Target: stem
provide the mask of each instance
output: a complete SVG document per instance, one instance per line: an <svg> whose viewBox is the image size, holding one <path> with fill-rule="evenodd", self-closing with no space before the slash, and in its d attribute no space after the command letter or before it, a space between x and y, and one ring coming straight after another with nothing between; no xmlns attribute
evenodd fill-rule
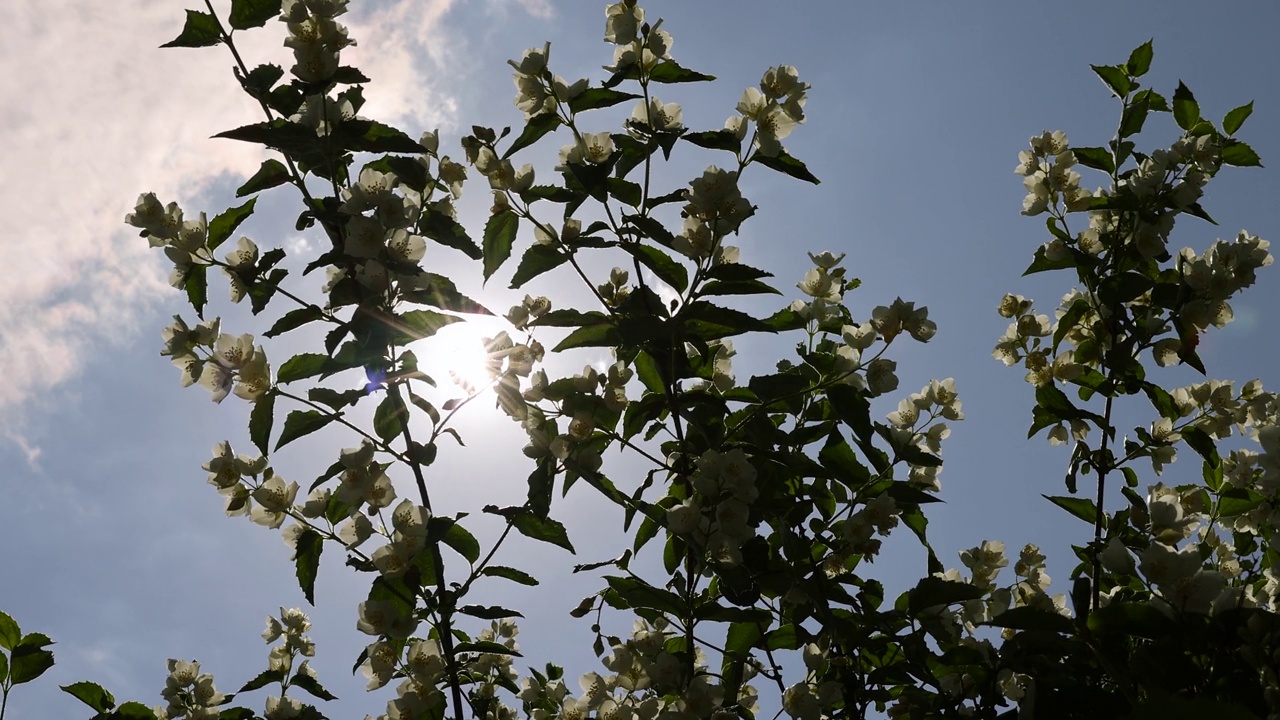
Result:
<svg viewBox="0 0 1280 720"><path fill-rule="evenodd" d="M441 648L447 662L449 683L457 720L463 720L463 702L459 680L459 668L454 647L451 622L452 608L450 602L443 602L440 611L439 631ZM437 582L436 593L438 599L444 601L450 599L446 589L443 557L438 543L431 543L430 547L436 571ZM432 508L421 464L406 457L405 461L412 471L419 491L423 507L431 512ZM408 418L409 412L396 384L389 384L387 390L396 405L396 411L399 416ZM406 444L406 452L411 452L413 441L408 421L402 424L401 434Z"/></svg>
<svg viewBox="0 0 1280 720"><path fill-rule="evenodd" d="M406 456L394 450L387 444L346 420L337 412L329 408L316 403L308 399L297 396L285 391L281 390L276 386L278 395L299 402L315 409L322 413L333 417L336 421L354 431L370 441L379 449L391 455L397 460L406 464L410 462Z"/></svg>

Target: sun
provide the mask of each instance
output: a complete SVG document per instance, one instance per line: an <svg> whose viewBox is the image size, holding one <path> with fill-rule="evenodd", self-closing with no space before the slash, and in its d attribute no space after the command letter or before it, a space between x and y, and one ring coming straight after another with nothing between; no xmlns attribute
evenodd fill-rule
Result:
<svg viewBox="0 0 1280 720"><path fill-rule="evenodd" d="M433 336L414 343L410 347L417 355L419 369L430 377L444 390L453 385L469 392L480 390L488 386L492 380L489 373L488 355L485 349L485 341L506 329L506 323L500 318L469 318L464 322L453 323L439 330Z"/></svg>

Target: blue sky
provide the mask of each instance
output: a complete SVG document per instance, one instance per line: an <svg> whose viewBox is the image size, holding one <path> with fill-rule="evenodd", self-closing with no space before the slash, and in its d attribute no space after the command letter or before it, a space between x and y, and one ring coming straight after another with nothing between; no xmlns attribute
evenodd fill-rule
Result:
<svg viewBox="0 0 1280 720"><path fill-rule="evenodd" d="M139 0L107 4L22 0L0 39L1 93L1 207L13 221L0 234L0 408L0 606L29 630L53 636L59 663L43 680L14 691L8 718L74 717L78 704L55 686L91 678L125 698L157 703L167 657L198 658L228 693L265 667L266 648L257 637L267 613L304 604L279 535L224 514L200 467L219 439L247 449L244 403L211 404L201 389L182 389L160 349L159 331L183 303L166 285L162 258L120 223L140 192L152 190L193 212L221 210L260 159L254 148L206 137L257 119L250 101L236 94L226 55L218 50L155 50L182 25L178 4ZM1273 42L1280 6L1241 1L1209 14L1202 2L1030 3L675 2L642 3L676 37L672 53L683 65L719 76L717 84L663 89L662 100L680 102L692 129L719 128L739 96L769 65L792 64L811 85L808 120L786 143L824 182L817 188L756 168L744 179L744 194L761 207L739 238L745 263L770 269L788 294L808 266L804 250L846 252L849 271L864 283L846 299L859 317L899 296L928 307L940 330L931 343L893 348L902 384L880 413L933 378L955 377L967 416L944 446L943 505L933 505L931 532L944 564L983 539L1038 543L1050 557L1049 574L1066 579L1070 543L1084 540L1087 529L1038 497L1061 492L1067 450L1025 438L1032 394L1019 370L1004 368L989 355L1005 324L994 308L1005 291L1034 297L1047 312L1070 287L1064 274L1019 278L1045 233L1041 221L1019 216L1023 189L1012 168L1029 135L1062 128L1076 145L1104 145L1119 110L1087 65L1124 62L1132 48L1152 37L1156 55L1147 83L1166 95L1183 79L1211 119L1253 99L1256 111L1240 134L1268 164L1280 163L1280 47ZM551 39L553 72L601 80L611 50L602 41L603 3L496 0L354 1L349 24L360 45L351 59L372 77L363 114L390 121L411 133L442 127L442 149L458 155L457 138L471 123L520 126L507 59ZM588 649L588 622L572 621L566 612L598 585L591 577L564 577L569 565L617 555L619 517L580 488L554 508L581 551L577 558L538 547L503 555L506 564L544 568L539 589L503 592L506 604L530 610L520 639L530 662L561 661L572 675L599 669ZM344 699L325 708L334 717L380 712L384 698L365 697L349 666L367 640L354 631L354 611L365 590L329 548L312 611L321 681ZM468 447L443 454L436 481L448 507L471 510L523 484L518 427L478 407L463 418ZM1201 353L1212 376L1279 386L1280 282L1272 266L1235 305L1237 323L1206 338ZM1227 169L1209 187L1203 204L1222 225L1180 220L1172 244L1199 250L1244 228L1268 240L1280 239L1280 181L1271 169ZM263 197L260 214L242 229L265 247L303 250L318 238L292 230L296 199L285 189ZM353 438L334 432L280 453L275 467L304 486ZM438 262L496 309L520 299L500 278L482 290L478 270L443 252ZM921 554L902 542L871 570L900 588L925 570ZM795 340L741 344L738 378L767 369ZM688 150L661 179L675 188L716 158ZM244 48L254 58L279 58L282 29L272 22ZM488 198L473 181L462 220L478 236ZM1177 136L1168 116L1152 119L1140 147L1166 146ZM1182 463L1166 471L1165 482L1198 477L1198 464ZM527 154L545 173L557 142ZM301 346L285 342L267 348L276 365ZM1191 374L1172 369L1159 376L1171 386L1193 381ZM237 308L223 322L248 332L248 318Z"/></svg>

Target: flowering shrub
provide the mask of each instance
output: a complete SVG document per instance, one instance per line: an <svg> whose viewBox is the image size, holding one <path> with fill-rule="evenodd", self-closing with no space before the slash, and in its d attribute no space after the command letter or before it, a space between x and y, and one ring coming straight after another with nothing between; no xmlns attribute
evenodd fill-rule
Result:
<svg viewBox="0 0 1280 720"><path fill-rule="evenodd" d="M756 209L740 188L742 174L770 171L818 182L784 144L803 122L808 86L791 66L769 68L719 130L688 129L680 106L657 97L658 86L714 80L675 61L672 35L631 0L607 6L605 38L615 49L603 84L553 74L549 44L510 61L525 126L517 136L476 125L454 161L431 131L417 138L361 115L363 73L344 64L346 0L234 0L229 18L192 10L173 47L229 46L241 87L261 105L264 120L219 134L277 151L236 193L252 198L209 219L144 193L126 220L174 263L170 282L186 294L198 321L177 317L161 336L184 386L201 385L219 404L233 394L248 404L248 454L220 441L203 467L230 514L282 532L308 602L326 546L369 583L355 626L371 640L355 659L373 691L393 684L381 718L752 718L765 707L804 720L823 718L1258 716L1279 717L1280 401L1258 383L1210 381L1169 391L1147 377L1150 362L1205 369L1195 351L1201 334L1232 321L1230 301L1272 260L1267 242L1244 232L1201 253L1167 247L1179 215L1210 219L1197 200L1222 167L1259 164L1250 147L1234 137L1252 109L1246 104L1214 126L1182 84L1169 100L1139 84L1153 57L1149 42L1119 65L1093 68L1123 105L1117 136L1105 147L1072 146L1062 131L1033 136L1016 169L1028 190L1022 213L1045 217L1049 236L1027 271L1074 270L1076 283L1049 317L1023 296L1005 295L997 311L1012 322L992 354L1007 365L1022 365L1034 390L1031 432L1073 447L1065 494L1048 500L1093 526L1077 553L1071 595L1052 595L1043 553L1028 544L1011 564L1003 542L989 539L959 555L963 569L947 569L928 544L925 506L939 499L942 443L964 415L953 379L932 380L879 421L869 400L899 391L892 344L929 341L938 330L925 309L901 298L859 314L846 301L858 284L833 252L812 253L795 300L767 318L733 308L733 296L781 294L729 241ZM572 682L560 667L518 668L516 610L468 602L478 583L537 584L533 571L494 562L516 536L575 550L552 499L576 486L619 505L632 548L616 559L577 568L602 572L599 591L578 604L574 617L594 616L596 667ZM317 651L301 609L267 619L268 668L228 695L194 661L170 660L162 705L120 703L93 682L64 688L105 717L153 718L324 718L318 702L333 699L307 661ZM479 508L504 524L497 542L484 548L457 514L432 502L432 463L459 407L488 394L527 433L528 493L520 504ZM489 280L513 258L521 226L532 230L510 280L514 289L548 272L585 285L591 308L557 307L558 299L528 296L505 314L511 328L485 341L487 383L462 382L463 397L423 371L409 346L472 314L492 314L429 265L429 244L466 254ZM304 198L297 228L318 227L331 242L305 268L325 271L321 305L280 266L286 254L243 237L223 250L264 191L290 184ZM329 425L341 425L353 440L305 490L276 471L272 453ZM930 575L890 602L869 569L885 538L906 528L926 549ZM52 665L47 639L0 615L3 694ZM734 339L752 333L791 333L797 350L772 373L741 380L734 374ZM245 65L233 37L279 17L296 65ZM206 318L211 268L220 268L231 299L272 320L260 337ZM478 243L457 220L454 208L472 174L486 179L493 206ZM545 372L548 353L607 347L614 362L555 380ZM1182 444L1201 458L1200 479L1138 491L1141 464L1163 478ZM685 185L659 188L658 163L682 152L710 152L713 164ZM316 323L325 328L323 348L268 362L269 340ZM1171 113L1183 134L1170 148L1140 153L1133 139L1156 113ZM1118 440L1115 407L1142 396L1156 419ZM512 157L553 134L565 141L550 172ZM607 611L634 616L629 637L606 635L598 620ZM647 578L630 564L642 551L660 552L665 573ZM641 476L603 461L606 449L621 449L648 468ZM593 110L632 106L619 132L601 128ZM597 278L583 257L614 257L619 266ZM1123 479L1124 506L1108 509L1107 481ZM372 428L353 423L350 409L374 405ZM1096 481L1094 500L1076 495L1081 475ZM1083 170L1106 176L1101 189L1085 190ZM1245 442L1224 455L1218 444L1236 434ZM245 694L279 685L249 708Z"/></svg>

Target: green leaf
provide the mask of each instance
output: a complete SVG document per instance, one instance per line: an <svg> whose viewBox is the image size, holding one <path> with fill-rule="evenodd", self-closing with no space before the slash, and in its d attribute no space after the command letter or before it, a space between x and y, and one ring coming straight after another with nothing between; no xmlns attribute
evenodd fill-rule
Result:
<svg viewBox="0 0 1280 720"><path fill-rule="evenodd" d="M188 300L199 317L203 320L203 309L207 301L207 266L197 265L189 268L184 284Z"/></svg>
<svg viewBox="0 0 1280 720"><path fill-rule="evenodd" d="M1097 508L1093 501L1085 498L1062 496L1041 496L1073 515L1092 525L1097 521Z"/></svg>
<svg viewBox="0 0 1280 720"><path fill-rule="evenodd" d="M573 554L577 554L569 539L564 525L551 518L539 518L525 509L513 516L512 526L519 532L529 538L549 543L564 548Z"/></svg>
<svg viewBox="0 0 1280 720"><path fill-rule="evenodd" d="M806 181L816 185L821 181L809 171L803 162L791 156L782 149L776 156L765 156L758 153L752 156L752 161L774 170L798 179Z"/></svg>
<svg viewBox="0 0 1280 720"><path fill-rule="evenodd" d="M480 547L476 538L461 525L454 521L445 532L442 539L445 544L473 564L480 558Z"/></svg>
<svg viewBox="0 0 1280 720"><path fill-rule="evenodd" d="M574 114L589 110L611 107L629 100L637 99L642 96L634 94L601 87L588 89L568 101L570 111Z"/></svg>
<svg viewBox="0 0 1280 720"><path fill-rule="evenodd" d="M579 327L564 338L553 348L553 352L558 352L569 349L583 347L609 347L619 344L621 339L616 327L608 323Z"/></svg>
<svg viewBox="0 0 1280 720"><path fill-rule="evenodd" d="M379 122L370 120L353 119L342 122L334 136L346 149L359 152L420 154L425 152L425 148L402 131Z"/></svg>
<svg viewBox="0 0 1280 720"><path fill-rule="evenodd" d="M1126 98L1132 89L1132 84L1127 75L1125 68L1116 66L1108 66L1090 65L1093 71L1103 81L1116 97L1121 99Z"/></svg>
<svg viewBox="0 0 1280 720"><path fill-rule="evenodd" d="M327 701L337 700L339 698L325 689L314 677L300 673L296 673L290 681L290 687L297 687L303 689L316 698Z"/></svg>
<svg viewBox="0 0 1280 720"><path fill-rule="evenodd" d="M452 280L442 275L426 272L418 276L419 289L404 293L405 300L419 304L424 304L457 313L487 315L494 315L487 308L458 291Z"/></svg>
<svg viewBox="0 0 1280 720"><path fill-rule="evenodd" d="M329 361L329 357L321 353L301 353L284 362L277 371L277 383L287 383L319 375L324 372Z"/></svg>
<svg viewBox="0 0 1280 720"><path fill-rule="evenodd" d="M1149 95L1140 93L1126 106L1122 115L1118 133L1121 138L1126 138L1141 132L1151 108Z"/></svg>
<svg viewBox="0 0 1280 720"><path fill-rule="evenodd" d="M1221 159L1224 164L1239 167L1262 167L1258 154L1247 144L1233 140L1228 140L1223 143L1221 150Z"/></svg>
<svg viewBox="0 0 1280 720"><path fill-rule="evenodd" d="M686 330L691 337L706 341L715 340L751 332L775 332L770 325L746 313L699 300L688 303L682 308L681 316L685 318Z"/></svg>
<svg viewBox="0 0 1280 720"><path fill-rule="evenodd" d="M442 328L454 323L462 322L463 318L427 310L415 310L396 315L391 323L396 333L392 338L395 345L405 345L432 336Z"/></svg>
<svg viewBox="0 0 1280 720"><path fill-rule="evenodd" d="M1071 619L1052 611L1030 606L1020 606L1005 611L982 625L1020 630L1041 630L1066 634L1074 631L1074 625Z"/></svg>
<svg viewBox="0 0 1280 720"><path fill-rule="evenodd" d="M1153 43L1151 39L1136 48L1132 51L1125 67L1128 74L1133 77L1140 77L1144 75L1148 72L1153 56Z"/></svg>
<svg viewBox="0 0 1280 720"><path fill-rule="evenodd" d="M419 221L419 230L425 236L446 247L461 251L468 257L474 260L479 260L483 255L482 250L471 239L462 225L452 218L442 212L428 212L423 220Z"/></svg>
<svg viewBox="0 0 1280 720"><path fill-rule="evenodd" d="M563 121L554 113L543 113L530 118L521 134L504 153L502 157L507 159L516 152L531 145L561 125Z"/></svg>
<svg viewBox="0 0 1280 720"><path fill-rule="evenodd" d="M1206 431L1198 427L1190 427L1181 431L1182 438L1212 467L1220 466L1221 461L1216 444Z"/></svg>
<svg viewBox="0 0 1280 720"><path fill-rule="evenodd" d="M1224 118L1222 124L1224 134L1230 136L1235 134L1251 114L1253 110L1253 103L1252 101L1244 105L1240 106L1229 111Z"/></svg>
<svg viewBox="0 0 1280 720"><path fill-rule="evenodd" d="M639 207L643 198L643 190L639 184L611 176L604 181L609 194L625 205L632 207Z"/></svg>
<svg viewBox="0 0 1280 720"><path fill-rule="evenodd" d="M237 694L254 691L270 685L282 682L285 678L283 671L277 670L267 670L262 672L253 679L249 681L237 691Z"/></svg>
<svg viewBox="0 0 1280 720"><path fill-rule="evenodd" d="M52 652L42 649L42 645L35 643L29 644L25 639L14 647L11 653L9 675L11 684L16 685L26 683L36 679L54 665L54 657Z"/></svg>
<svg viewBox="0 0 1280 720"><path fill-rule="evenodd" d="M650 74L650 81L661 83L677 83L707 81L712 81L716 77L694 71L681 66L673 60L668 60L653 68Z"/></svg>
<svg viewBox="0 0 1280 720"><path fill-rule="evenodd" d="M569 257L567 253L562 252L552 245L533 244L524 254L511 281L510 288L517 289L530 280L568 261Z"/></svg>
<svg viewBox="0 0 1280 720"><path fill-rule="evenodd" d="M8 679L9 666L8 661L8 657L5 653L0 653L0 685L7 683Z"/></svg>
<svg viewBox="0 0 1280 720"><path fill-rule="evenodd" d="M556 468L555 462L550 459L542 459L528 477L528 506L537 517L544 518L548 516L552 499Z"/></svg>
<svg viewBox="0 0 1280 720"><path fill-rule="evenodd" d="M269 20L280 15L283 0L232 0L229 22L233 28L241 30L263 26Z"/></svg>
<svg viewBox="0 0 1280 720"><path fill-rule="evenodd" d="M483 247L484 277L486 282L493 274L510 256L515 237L518 229L519 217L515 212L509 209L505 209L491 216L485 227Z"/></svg>
<svg viewBox="0 0 1280 720"><path fill-rule="evenodd" d="M324 312L316 305L293 309L277 320L269 330L263 333L264 337L273 338L284 333L310 323L324 318Z"/></svg>
<svg viewBox="0 0 1280 720"><path fill-rule="evenodd" d="M209 222L208 229L208 245L211 250L215 249L228 239L238 226L253 213L257 198L252 198L242 206L229 208L218 215Z"/></svg>
<svg viewBox="0 0 1280 720"><path fill-rule="evenodd" d="M271 89L284 73L283 67L273 64L262 64L242 76L237 69L236 76L242 87L248 94L256 99L262 100L270 105ZM259 175L266 169L269 163L274 161L269 161L263 164L263 168L259 170Z"/></svg>
<svg viewBox="0 0 1280 720"><path fill-rule="evenodd" d="M481 575L493 577L499 577L507 579L522 585L535 586L539 584L539 581L531 575L515 568L504 566L491 565L486 567L481 571Z"/></svg>
<svg viewBox="0 0 1280 720"><path fill-rule="evenodd" d="M115 705L115 700L112 694L96 683L86 681L82 681L59 687L65 692L80 700L91 708L100 713L108 713Z"/></svg>
<svg viewBox="0 0 1280 720"><path fill-rule="evenodd" d="M657 610L680 618L688 609L683 600L675 593L653 586L638 578L606 576L605 579L611 589L631 608Z"/></svg>
<svg viewBox="0 0 1280 720"><path fill-rule="evenodd" d="M1266 498L1261 494L1249 488L1242 488L1230 487L1221 493L1218 503L1218 517L1228 518L1235 517L1249 512L1261 505Z"/></svg>
<svg viewBox="0 0 1280 720"><path fill-rule="evenodd" d="M290 179L290 175L286 167L276 159L268 159L263 162L260 168L253 176L237 189L235 197L242 197L287 183Z"/></svg>
<svg viewBox="0 0 1280 720"><path fill-rule="evenodd" d="M386 443L401 434L408 417L407 409L389 392L376 409L373 422L375 434Z"/></svg>
<svg viewBox="0 0 1280 720"><path fill-rule="evenodd" d="M521 653L500 643L492 641L473 641L458 643L455 647L455 651L459 653L468 652L472 652L505 655L515 657L522 657Z"/></svg>
<svg viewBox="0 0 1280 720"><path fill-rule="evenodd" d="M693 144L707 149L722 150L736 153L741 151L742 141L734 132L726 129L686 133L682 139Z"/></svg>
<svg viewBox="0 0 1280 720"><path fill-rule="evenodd" d="M482 619L494 620L512 617L524 617L520 612L499 606L464 605L458 608L458 612Z"/></svg>
<svg viewBox="0 0 1280 720"><path fill-rule="evenodd" d="M968 583L944 580L937 577L930 576L924 578L911 590L907 594L907 611L914 616L918 616L923 610L940 605L950 605L982 597L986 593L980 588Z"/></svg>
<svg viewBox="0 0 1280 720"><path fill-rule="evenodd" d="M294 440L312 433L322 428L337 418L341 413L325 414L315 410L296 410L289 413L275 448L277 450Z"/></svg>
<svg viewBox="0 0 1280 720"><path fill-rule="evenodd" d="M1184 130L1191 130L1201 119L1199 106L1189 88L1180 81L1172 99L1172 108L1175 120L1180 128Z"/></svg>
<svg viewBox="0 0 1280 720"><path fill-rule="evenodd" d="M1083 147L1079 148L1072 148L1072 152L1078 163L1082 165L1109 173L1114 172L1114 159L1109 151L1100 147Z"/></svg>
<svg viewBox="0 0 1280 720"><path fill-rule="evenodd" d="M295 547L295 556L296 576L300 587L308 603L314 606L314 586L318 571L320 558L323 548L323 536L311 529L307 529L298 537Z"/></svg>
<svg viewBox="0 0 1280 720"><path fill-rule="evenodd" d="M623 248L648 268L662 281L673 288L679 294L683 294L688 285L688 273L686 267L680 262L658 248L637 243L626 243Z"/></svg>
<svg viewBox="0 0 1280 720"><path fill-rule="evenodd" d="M112 720L152 720L156 717L154 711L149 707L141 703L135 701L131 701L123 704L117 708L112 716ZM219 717L223 718L228 711L223 711ZM249 715L252 716L251 710Z"/></svg>
<svg viewBox="0 0 1280 720"><path fill-rule="evenodd" d="M251 412L248 427L250 438L264 458L269 452L269 440L274 420L274 406L277 392L268 391L257 399Z"/></svg>
<svg viewBox="0 0 1280 720"><path fill-rule="evenodd" d="M210 13L191 10L187 10L185 23L181 33L177 38L159 47L182 47L193 48L214 46L223 42L216 18Z"/></svg>
<svg viewBox="0 0 1280 720"><path fill-rule="evenodd" d="M1176 627L1175 622L1150 603L1112 602L1089 614L1087 622L1089 630L1100 635L1131 636L1156 640L1162 640L1168 638Z"/></svg>
<svg viewBox="0 0 1280 720"><path fill-rule="evenodd" d="M19 625L6 613L0 610L0 646L7 650L11 650L21 641L22 635Z"/></svg>

